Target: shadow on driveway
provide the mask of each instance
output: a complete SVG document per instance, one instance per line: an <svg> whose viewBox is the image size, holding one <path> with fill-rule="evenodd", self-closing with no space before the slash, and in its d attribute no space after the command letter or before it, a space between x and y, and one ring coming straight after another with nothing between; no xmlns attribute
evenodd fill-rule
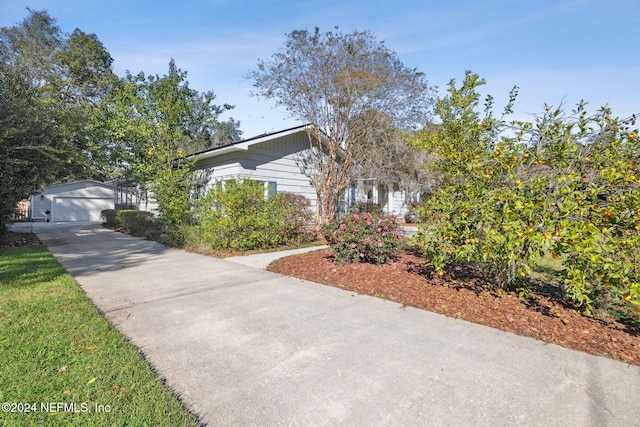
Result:
<svg viewBox="0 0 640 427"><path fill-rule="evenodd" d="M100 222L65 222L63 223L33 223L33 231L46 246L50 249L61 264L74 276L88 275L98 271L112 271L134 266L144 261L148 261L169 251L175 250L155 242L117 232L104 228ZM116 233L107 239L103 238L105 233Z"/></svg>

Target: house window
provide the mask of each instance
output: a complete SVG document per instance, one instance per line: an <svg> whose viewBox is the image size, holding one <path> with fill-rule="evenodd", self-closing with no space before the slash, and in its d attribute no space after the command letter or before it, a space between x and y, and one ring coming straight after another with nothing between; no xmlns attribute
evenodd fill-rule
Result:
<svg viewBox="0 0 640 427"><path fill-rule="evenodd" d="M265 199L271 199L277 192L277 183L274 181L272 181L254 180L254 181L263 185L264 191L264 195Z"/></svg>
<svg viewBox="0 0 640 427"><path fill-rule="evenodd" d="M274 181L268 181L267 184L267 198L270 199L274 197L277 192L277 183Z"/></svg>

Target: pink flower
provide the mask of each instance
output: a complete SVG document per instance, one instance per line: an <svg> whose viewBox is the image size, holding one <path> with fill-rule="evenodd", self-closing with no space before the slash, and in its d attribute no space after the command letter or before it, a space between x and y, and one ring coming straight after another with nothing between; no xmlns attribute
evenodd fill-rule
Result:
<svg viewBox="0 0 640 427"><path fill-rule="evenodd" d="M377 232L382 232L382 228L378 227L377 230Z"/></svg>
<svg viewBox="0 0 640 427"><path fill-rule="evenodd" d="M367 221L366 224L368 226L370 226L372 224L371 221Z"/></svg>
<svg viewBox="0 0 640 427"><path fill-rule="evenodd" d="M347 227L345 223L340 223L339 229L340 228L342 230L343 230Z"/></svg>
<svg viewBox="0 0 640 427"><path fill-rule="evenodd" d="M378 225L382 224L384 222L382 218L379 218L377 222L378 222Z"/></svg>
<svg viewBox="0 0 640 427"><path fill-rule="evenodd" d="M353 213L353 218L357 220L359 219L359 216L356 212L354 215Z"/></svg>
<svg viewBox="0 0 640 427"><path fill-rule="evenodd" d="M378 247L382 247L383 245L384 244L380 241L378 241L377 244Z"/></svg>
<svg viewBox="0 0 640 427"><path fill-rule="evenodd" d="M357 245L354 243L352 243L351 246L352 249L355 249Z"/></svg>

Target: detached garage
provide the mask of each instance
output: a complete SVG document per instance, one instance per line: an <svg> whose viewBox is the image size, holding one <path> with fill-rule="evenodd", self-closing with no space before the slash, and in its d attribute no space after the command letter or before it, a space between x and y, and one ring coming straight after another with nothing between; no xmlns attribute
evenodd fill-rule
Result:
<svg viewBox="0 0 640 427"><path fill-rule="evenodd" d="M101 210L114 209L115 205L115 191L112 186L96 181L84 180L63 184L53 185L45 188L31 198L32 220L59 222L78 221L100 221Z"/></svg>

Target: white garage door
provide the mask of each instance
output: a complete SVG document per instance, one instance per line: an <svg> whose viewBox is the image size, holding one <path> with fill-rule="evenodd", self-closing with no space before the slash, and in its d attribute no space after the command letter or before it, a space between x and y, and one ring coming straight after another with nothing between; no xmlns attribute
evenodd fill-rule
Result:
<svg viewBox="0 0 640 427"><path fill-rule="evenodd" d="M75 197L55 197L52 209L52 221L56 222L71 221L96 221L100 220L101 210L114 209L114 202L113 198L97 198Z"/></svg>

